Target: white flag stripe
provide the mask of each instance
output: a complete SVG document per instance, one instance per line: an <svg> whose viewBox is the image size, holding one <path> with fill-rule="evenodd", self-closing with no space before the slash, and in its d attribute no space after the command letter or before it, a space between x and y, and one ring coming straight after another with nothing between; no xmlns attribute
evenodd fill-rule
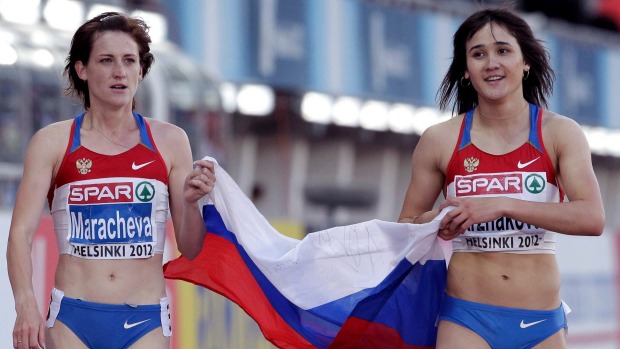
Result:
<svg viewBox="0 0 620 349"><path fill-rule="evenodd" d="M294 239L281 234L270 225L229 175L217 163L214 159L208 157L204 159L215 162L216 185L209 196L200 205L214 203L228 230L234 233L239 241L252 260L275 287L288 299L302 309L314 308L379 284L394 268L402 259L407 258L411 263L424 262L429 259L443 259L443 255L436 236L440 220L448 210L444 210L434 221L424 224L407 224L374 220L311 233L301 240Z"/></svg>

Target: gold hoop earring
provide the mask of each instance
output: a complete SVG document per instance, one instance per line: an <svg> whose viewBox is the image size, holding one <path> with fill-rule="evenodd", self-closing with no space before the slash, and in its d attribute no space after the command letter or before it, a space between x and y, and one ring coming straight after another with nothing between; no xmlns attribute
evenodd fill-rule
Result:
<svg viewBox="0 0 620 349"><path fill-rule="evenodd" d="M528 76L529 77L530 72L531 71L527 70L525 72L524 70L523 79L523 80L527 80Z"/></svg>
<svg viewBox="0 0 620 349"><path fill-rule="evenodd" d="M466 77L462 77L460 80L460 85L463 87L467 87L471 85L471 81L470 80L465 78ZM467 84L464 84L463 80L467 81Z"/></svg>

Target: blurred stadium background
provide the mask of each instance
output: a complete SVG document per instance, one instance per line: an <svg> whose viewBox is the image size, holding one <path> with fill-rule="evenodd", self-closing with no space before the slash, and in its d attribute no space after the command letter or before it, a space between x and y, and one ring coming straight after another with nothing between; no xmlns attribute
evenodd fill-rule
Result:
<svg viewBox="0 0 620 349"><path fill-rule="evenodd" d="M371 219L396 220L409 179L411 154L422 131L430 125L452 115L435 109L436 91L451 58L451 36L465 16L482 7L508 4L522 13L550 51L557 79L550 109L578 120L587 133L606 208L607 228L602 238L559 237L558 258L563 276L562 294L573 310L569 317L569 348L620 348L619 281L620 216L616 216L620 202L620 0L532 0L510 1L415 0L0 0L0 225L7 234L12 206L21 174L22 160L27 142L36 130L52 122L71 118L81 110L78 102L64 96L65 81L61 74L72 33L86 19L104 11L113 10L141 16L152 26L156 63L139 91L137 111L146 116L167 120L184 128L191 140L195 158L214 156L254 201L259 210L284 233L300 238L308 231ZM254 323L238 307L215 294L182 282L168 282L169 294L173 301L174 349L271 348ZM42 311L46 310L55 262L56 247L47 211L43 213L33 252L36 290ZM10 347L15 312L6 272L0 273L0 303L6 314L0 318L0 347ZM166 252L169 259L177 254L172 241ZM6 251L6 238L0 240L0 251ZM6 260L2 257L0 267L6 271Z"/></svg>

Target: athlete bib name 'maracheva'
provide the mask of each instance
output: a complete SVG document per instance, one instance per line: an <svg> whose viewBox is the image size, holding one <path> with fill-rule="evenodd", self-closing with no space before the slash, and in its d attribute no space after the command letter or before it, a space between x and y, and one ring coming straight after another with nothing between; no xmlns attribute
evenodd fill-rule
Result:
<svg viewBox="0 0 620 349"><path fill-rule="evenodd" d="M465 115L457 145L447 169L445 189L448 197L507 197L536 202L560 202L564 195L556 177L555 170L543 144L541 129L542 109L530 103L530 132L528 141L518 148L506 154L498 155L486 153L475 146L471 141L470 134L473 118L473 110ZM506 217L501 217L493 221L473 225L463 234L452 241L454 251L469 252L478 252L491 251L517 253L555 253L555 234L538 227Z"/></svg>
<svg viewBox="0 0 620 349"><path fill-rule="evenodd" d="M148 258L157 253L163 253L165 237L165 228L168 212L167 169L152 139L148 125L142 116L135 114L134 116L140 130L141 143L123 153L116 155L105 155L94 152L80 145L80 127L85 114L81 114L74 121L67 151L48 196L57 237L60 253L91 259L119 259Z"/></svg>

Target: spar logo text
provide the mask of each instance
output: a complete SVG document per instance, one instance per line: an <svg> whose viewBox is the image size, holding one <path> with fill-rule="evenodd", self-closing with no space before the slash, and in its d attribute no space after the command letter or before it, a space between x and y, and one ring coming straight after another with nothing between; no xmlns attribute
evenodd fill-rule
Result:
<svg viewBox="0 0 620 349"><path fill-rule="evenodd" d="M457 176L455 179L456 196L469 196L495 194L518 194L523 192L523 178L521 173L508 173L504 174L486 174L467 176Z"/></svg>
<svg viewBox="0 0 620 349"><path fill-rule="evenodd" d="M132 202L134 196L133 183L129 182L120 182L116 183L93 184L83 185L71 185L68 201L69 204L94 204L113 203Z"/></svg>

